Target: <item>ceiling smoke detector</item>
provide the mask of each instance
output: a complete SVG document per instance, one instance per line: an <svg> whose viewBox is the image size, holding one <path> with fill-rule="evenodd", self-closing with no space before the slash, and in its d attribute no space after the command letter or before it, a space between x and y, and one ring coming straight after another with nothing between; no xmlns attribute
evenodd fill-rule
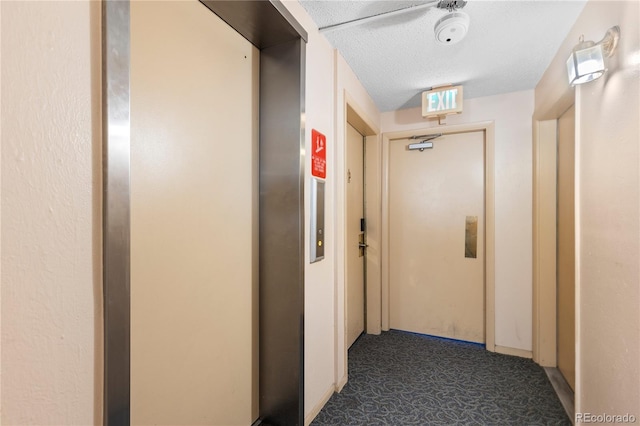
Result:
<svg viewBox="0 0 640 426"><path fill-rule="evenodd" d="M452 12L442 17L436 24L434 29L436 41L445 44L455 44L462 40L466 35L468 30L470 19L466 13L462 12Z"/></svg>

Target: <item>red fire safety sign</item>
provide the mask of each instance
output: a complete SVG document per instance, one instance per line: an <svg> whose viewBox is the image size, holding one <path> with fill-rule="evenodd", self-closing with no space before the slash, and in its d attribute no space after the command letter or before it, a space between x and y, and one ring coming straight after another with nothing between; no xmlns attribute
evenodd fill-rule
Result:
<svg viewBox="0 0 640 426"><path fill-rule="evenodd" d="M311 136L312 141L311 148L312 149L311 162L312 175L316 177L326 179L326 136L314 129L312 129Z"/></svg>

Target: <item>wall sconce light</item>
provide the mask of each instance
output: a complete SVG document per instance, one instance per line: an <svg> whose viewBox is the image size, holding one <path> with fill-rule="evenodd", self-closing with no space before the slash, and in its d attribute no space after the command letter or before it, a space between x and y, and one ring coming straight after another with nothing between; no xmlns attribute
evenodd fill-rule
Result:
<svg viewBox="0 0 640 426"><path fill-rule="evenodd" d="M620 29L617 25L608 30L603 39L597 43L590 41L584 41L584 37L580 36L579 42L574 48L566 63L567 67L569 82L572 86L589 82L597 79L603 75L606 70L604 62L604 57L610 57L614 54L618 41L620 33Z"/></svg>

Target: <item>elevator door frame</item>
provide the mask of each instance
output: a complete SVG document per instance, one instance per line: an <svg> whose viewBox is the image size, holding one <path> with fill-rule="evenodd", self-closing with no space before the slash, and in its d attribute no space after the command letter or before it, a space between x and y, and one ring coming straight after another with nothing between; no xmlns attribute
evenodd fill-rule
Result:
<svg viewBox="0 0 640 426"><path fill-rule="evenodd" d="M200 1L261 51L260 80L260 228L259 232L260 248L260 419L273 424L304 424L304 158L305 52L308 34L279 0L231 2L230 1ZM130 425L130 110L130 1L102 0L103 121L103 244L104 342L104 371L103 420L105 425ZM282 221L282 217L296 217L295 221ZM283 346L293 350L282 352ZM283 384L284 376L291 379Z"/></svg>

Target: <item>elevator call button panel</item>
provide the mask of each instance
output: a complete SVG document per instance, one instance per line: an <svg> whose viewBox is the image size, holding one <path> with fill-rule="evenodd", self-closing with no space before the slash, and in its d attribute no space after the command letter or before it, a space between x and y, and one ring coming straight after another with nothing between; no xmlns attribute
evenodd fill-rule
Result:
<svg viewBox="0 0 640 426"><path fill-rule="evenodd" d="M325 222L324 218L325 214L325 182L319 179L311 178L310 208L311 212L310 223L311 230L310 235L310 262L313 263L324 259L325 243Z"/></svg>

